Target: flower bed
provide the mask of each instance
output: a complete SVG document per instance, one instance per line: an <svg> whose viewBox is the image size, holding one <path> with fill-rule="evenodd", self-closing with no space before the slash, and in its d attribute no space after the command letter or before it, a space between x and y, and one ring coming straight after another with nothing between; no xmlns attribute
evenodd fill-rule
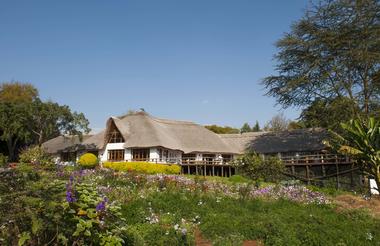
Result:
<svg viewBox="0 0 380 246"><path fill-rule="evenodd" d="M146 162L106 162L102 164L104 168L109 168L117 171L130 172L144 173L149 174L179 174L181 170L180 166L175 164L157 164Z"/></svg>

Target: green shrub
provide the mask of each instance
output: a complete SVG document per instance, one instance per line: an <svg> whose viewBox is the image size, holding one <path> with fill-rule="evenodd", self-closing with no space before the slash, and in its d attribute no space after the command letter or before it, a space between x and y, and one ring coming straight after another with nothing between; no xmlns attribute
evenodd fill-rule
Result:
<svg viewBox="0 0 380 246"><path fill-rule="evenodd" d="M0 154L0 167L5 167L6 166L8 161L8 157L4 155L1 153Z"/></svg>
<svg viewBox="0 0 380 246"><path fill-rule="evenodd" d="M96 167L99 162L97 157L93 154L91 153L87 153L83 155L79 158L78 164L83 168L90 169L91 169Z"/></svg>
<svg viewBox="0 0 380 246"><path fill-rule="evenodd" d="M247 153L236 160L234 164L244 175L253 179L254 180L262 180L266 182L279 182L283 178L283 174L282 174L285 170L285 166L279 158L275 157L267 157L264 159L256 153L252 152L253 153Z"/></svg>
<svg viewBox="0 0 380 246"><path fill-rule="evenodd" d="M181 170L181 166L174 164L169 165L167 164L157 164L145 162L105 162L102 167L108 168L119 171L125 171L142 173L151 174L156 174L160 173L165 174L179 174Z"/></svg>
<svg viewBox="0 0 380 246"><path fill-rule="evenodd" d="M233 183L246 183L250 181L250 180L240 175L234 175L230 177L229 176L229 181Z"/></svg>
<svg viewBox="0 0 380 246"><path fill-rule="evenodd" d="M40 165L45 167L50 166L54 164L53 158L47 153L45 152L43 148L38 146L33 146L35 147L30 147L23 150L19 156L19 159L20 163L29 164Z"/></svg>

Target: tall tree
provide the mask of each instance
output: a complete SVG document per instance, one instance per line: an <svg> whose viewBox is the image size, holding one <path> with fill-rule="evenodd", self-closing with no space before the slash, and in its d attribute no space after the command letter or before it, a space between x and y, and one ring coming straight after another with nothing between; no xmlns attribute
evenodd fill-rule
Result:
<svg viewBox="0 0 380 246"><path fill-rule="evenodd" d="M68 106L64 105L62 106L52 102L42 102L38 97L38 90L30 84L24 84L17 82L13 83L8 83L0 84L0 140L6 142L10 161L15 161L19 146L31 144L37 144L41 145L43 141L62 134L81 135L89 131L88 125L89 123L82 113L72 112Z"/></svg>
<svg viewBox="0 0 380 246"><path fill-rule="evenodd" d="M10 103L0 102L0 124L1 134L0 139L6 142L7 147L10 161L14 161L16 157L16 149L18 145L25 143L29 143L32 139L32 135L28 128L30 121L30 105L26 103Z"/></svg>
<svg viewBox="0 0 380 246"><path fill-rule="evenodd" d="M276 68L278 74L264 78L263 83L268 90L267 94L276 98L278 103L286 107L293 106L308 107L318 100L330 101L336 98L346 98L351 101L351 106L346 109L353 117L359 114L358 109L366 115L372 114L374 108L379 109L380 100L380 2L376 0L324 0L310 7L306 12L305 16L291 27L291 31L278 41L276 45L279 51L275 57L278 62Z"/></svg>
<svg viewBox="0 0 380 246"><path fill-rule="evenodd" d="M68 106L64 105L62 106L56 103L48 101L49 102L43 102L38 99L32 104L32 112L31 119L33 123L28 126L30 126L30 130L37 138L36 142L40 146L47 140L62 134L77 135L81 137L83 133L88 133L90 129L88 128L89 122L82 113L72 112Z"/></svg>
<svg viewBox="0 0 380 246"><path fill-rule="evenodd" d="M290 120L285 117L283 113L282 113L275 115L271 120L267 122L264 128L264 130L269 131L273 131L275 132L287 130L289 126Z"/></svg>
<svg viewBox="0 0 380 246"><path fill-rule="evenodd" d="M252 130L249 124L248 123L244 123L240 130L241 133L249 132L253 131Z"/></svg>
<svg viewBox="0 0 380 246"><path fill-rule="evenodd" d="M259 124L259 123L257 120L255 124L252 128L252 131L255 132L259 132L261 130Z"/></svg>
<svg viewBox="0 0 380 246"><path fill-rule="evenodd" d="M38 91L32 84L26 83L16 82L13 82L9 83L4 83L0 84L0 102L17 103L30 103L35 100L38 96Z"/></svg>
<svg viewBox="0 0 380 246"><path fill-rule="evenodd" d="M300 122L306 127L319 127L328 128L337 132L341 132L341 128L340 123L348 122L353 116L348 108L354 108L355 106L349 98L343 97L338 97L331 100L325 100L319 99L313 102L310 106L303 110L300 116ZM355 111L361 111L356 105Z"/></svg>

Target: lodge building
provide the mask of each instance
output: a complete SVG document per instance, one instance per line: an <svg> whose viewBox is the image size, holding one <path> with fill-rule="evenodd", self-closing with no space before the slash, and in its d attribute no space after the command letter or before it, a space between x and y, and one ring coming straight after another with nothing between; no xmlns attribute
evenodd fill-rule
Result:
<svg viewBox="0 0 380 246"><path fill-rule="evenodd" d="M154 117L145 112L138 112L120 117L112 117L107 120L106 128L97 134L84 136L81 142L77 136L60 136L43 143L45 150L56 157L57 162L74 162L83 154L88 152L96 154L101 162L112 161L118 162L123 161L144 161L165 164L181 164L183 173L190 174L229 176L234 174L235 170L229 163L234 159L248 151L254 151L264 158L268 156L278 156L284 163L287 168L287 174L292 177L309 182L325 177L335 177L339 185L339 176L345 175L353 182L353 173L352 162L347 158L329 152L323 142L328 136L328 132L322 128L301 129L278 132L254 132L239 134L217 134L196 123L184 121L162 119Z"/></svg>

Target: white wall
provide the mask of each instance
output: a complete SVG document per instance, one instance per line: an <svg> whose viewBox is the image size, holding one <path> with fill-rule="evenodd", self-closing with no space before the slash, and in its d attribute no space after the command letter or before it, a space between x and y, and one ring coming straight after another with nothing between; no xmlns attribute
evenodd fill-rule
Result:
<svg viewBox="0 0 380 246"><path fill-rule="evenodd" d="M100 160L103 162L107 161L108 155L108 150L113 150L124 149L124 143L108 143L106 146L104 151L102 155ZM125 156L124 158L126 158L126 153Z"/></svg>
<svg viewBox="0 0 380 246"><path fill-rule="evenodd" d="M378 188L376 183L375 179L369 179L370 190L371 194L378 195L379 195L379 191L376 189Z"/></svg>
<svg viewBox="0 0 380 246"><path fill-rule="evenodd" d="M129 149L125 149L125 160L128 161L132 161L132 153L131 149L127 148Z"/></svg>
<svg viewBox="0 0 380 246"><path fill-rule="evenodd" d="M158 148L150 148L150 153L149 157L150 161L155 161L153 162L159 161L160 158Z"/></svg>

